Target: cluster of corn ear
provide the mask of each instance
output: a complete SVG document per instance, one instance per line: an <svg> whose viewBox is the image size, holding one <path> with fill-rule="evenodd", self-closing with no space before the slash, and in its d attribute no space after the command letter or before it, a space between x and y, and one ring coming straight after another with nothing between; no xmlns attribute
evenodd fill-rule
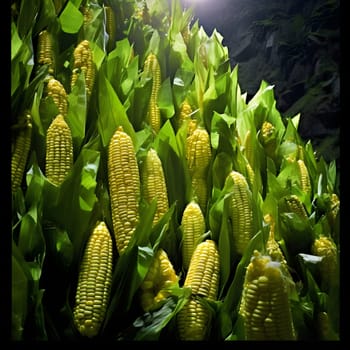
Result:
<svg viewBox="0 0 350 350"><path fill-rule="evenodd" d="M161 70L159 62L157 57L154 53L150 53L145 59L143 72L144 70L145 77L152 79L152 86L150 99L148 108L147 117L147 122L150 126L154 133L158 133L160 129L161 125L161 115L160 110L158 104L158 100L159 92L161 84Z"/></svg>
<svg viewBox="0 0 350 350"><path fill-rule="evenodd" d="M58 186L63 182L73 166L73 143L71 131L69 126L65 120L64 115L58 114L52 121L47 131L46 140L46 156L45 173L49 181Z"/></svg>
<svg viewBox="0 0 350 350"><path fill-rule="evenodd" d="M187 204L183 212L181 223L182 239L181 252L182 250L182 266L185 271L187 271L194 251L202 236L205 232L205 219L201 209L199 205L195 201L191 201L191 202Z"/></svg>
<svg viewBox="0 0 350 350"><path fill-rule="evenodd" d="M52 35L49 31L45 29L40 32L38 36L37 53L37 62L40 66L44 65L48 65L48 70L49 74L53 76L55 73L55 55L53 47L53 40Z"/></svg>
<svg viewBox="0 0 350 350"><path fill-rule="evenodd" d="M73 67L71 79L71 88L73 88L76 83L78 77L82 72L84 75L86 92L88 97L91 95L95 80L96 71L96 67L93 58L93 53L89 41L85 39L80 42L75 48L73 54Z"/></svg>
<svg viewBox="0 0 350 350"><path fill-rule="evenodd" d="M311 253L322 258L320 262L320 267L321 287L324 291L329 292L336 282L338 278L338 252L336 244L330 236L326 236L322 235L314 240L311 246Z"/></svg>
<svg viewBox="0 0 350 350"><path fill-rule="evenodd" d="M249 187L249 185L245 177L237 171L232 170L227 176L226 181L233 181L233 189L229 199L229 213L228 215L231 221L232 228L233 244L235 251L242 256L249 242L254 235L253 214L253 210L252 193Z"/></svg>
<svg viewBox="0 0 350 350"><path fill-rule="evenodd" d="M165 250L161 248L159 248L154 256L150 267L140 287L140 301L142 309L146 312L158 309L170 294L169 287L178 283L178 277L170 260Z"/></svg>
<svg viewBox="0 0 350 350"><path fill-rule="evenodd" d="M177 314L177 326L179 339L184 341L191 340L199 341L203 340L207 340L210 335L213 313L202 300L203 298L212 301L216 301L219 287L220 269L220 259L216 241L209 239L198 244L193 253L184 283L184 287L189 287L191 290L191 297Z"/></svg>
<svg viewBox="0 0 350 350"><path fill-rule="evenodd" d="M119 126L112 136L108 148L108 177L111 212L114 233L118 252L122 254L127 247L139 221L140 181L140 177L139 170L134 148L133 142L130 136Z"/></svg>
<svg viewBox="0 0 350 350"><path fill-rule="evenodd" d="M142 168L141 176L142 186L142 196L149 204L156 198L156 211L154 217L153 224L157 223L160 218L167 212L169 208L167 188L162 162L154 148L150 148L147 152Z"/></svg>
<svg viewBox="0 0 350 350"><path fill-rule="evenodd" d="M15 192L20 186L22 182L27 161L29 153L31 147L32 133L32 118L29 112L25 112L20 122L18 133L15 134L11 157L11 186L12 192ZM21 124L23 119L23 125Z"/></svg>
<svg viewBox="0 0 350 350"><path fill-rule="evenodd" d="M113 242L109 230L104 221L98 221L88 239L87 245L86 245L81 263L75 297L75 303L73 311L73 319L75 327L82 336L90 337L94 337L98 335L106 313L110 297L113 267Z"/></svg>
<svg viewBox="0 0 350 350"><path fill-rule="evenodd" d="M189 172L191 178L193 197L199 204L203 213L205 213L207 204L209 190L208 185L208 171L212 156L209 132L203 127L198 126L189 136L187 136L186 142L185 155Z"/></svg>
<svg viewBox="0 0 350 350"><path fill-rule="evenodd" d="M68 100L66 91L62 83L58 80L54 78L50 78L47 83L46 89L47 91L47 95L51 97L57 107L59 114L63 115L65 117L67 116L68 106Z"/></svg>
<svg viewBox="0 0 350 350"><path fill-rule="evenodd" d="M246 271L243 288L239 312L243 319L246 340L262 340L266 341L271 340L296 340L296 335L294 327L288 290L288 285L287 278L283 273L280 262L272 260L270 256L262 254L255 250Z"/></svg>
<svg viewBox="0 0 350 350"><path fill-rule="evenodd" d="M117 31L116 23L116 19L115 14L112 7L110 6L104 6L105 23L106 33L108 34L107 49L109 51L110 51L114 48L116 40L116 29Z"/></svg>

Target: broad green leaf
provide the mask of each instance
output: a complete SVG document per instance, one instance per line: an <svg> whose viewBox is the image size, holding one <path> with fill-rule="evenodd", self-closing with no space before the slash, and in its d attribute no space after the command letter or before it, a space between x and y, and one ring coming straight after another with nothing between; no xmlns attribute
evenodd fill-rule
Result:
<svg viewBox="0 0 350 350"><path fill-rule="evenodd" d="M59 20L61 25L62 31L66 33L73 34L78 33L78 32L83 24L84 18L82 13L77 6L75 6L73 2L69 0L66 5L59 17Z"/></svg>

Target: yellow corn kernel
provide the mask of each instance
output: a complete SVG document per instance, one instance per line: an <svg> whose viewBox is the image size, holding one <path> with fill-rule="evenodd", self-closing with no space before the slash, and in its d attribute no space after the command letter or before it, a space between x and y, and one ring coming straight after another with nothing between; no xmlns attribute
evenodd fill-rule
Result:
<svg viewBox="0 0 350 350"><path fill-rule="evenodd" d="M83 72L85 80L85 85L88 98L91 95L94 84L96 72L96 68L95 64L93 60L93 53L90 46L90 42L87 40L83 40L75 47L73 54L73 60L74 60L72 73L71 80L71 88L73 88L79 75Z"/></svg>
<svg viewBox="0 0 350 350"><path fill-rule="evenodd" d="M180 340L206 340L209 335L211 329L212 313L198 298L204 298L215 301L218 293L220 273L220 261L218 249L215 241L209 239L198 244L195 249L192 256L187 274L185 279L184 286L191 288L191 297L179 312L177 316L177 327Z"/></svg>
<svg viewBox="0 0 350 350"><path fill-rule="evenodd" d="M311 253L322 258L320 265L321 283L321 287L324 291L329 292L336 282L339 277L338 274L338 252L337 247L332 238L327 236L320 236L314 240L311 246Z"/></svg>
<svg viewBox="0 0 350 350"><path fill-rule="evenodd" d="M182 238L182 265L185 271L187 271L189 266L192 255L195 248L199 242L199 240L205 232L205 219L201 210L200 206L194 201L192 201L186 205L183 213L181 222Z"/></svg>
<svg viewBox="0 0 350 350"><path fill-rule="evenodd" d="M119 254L123 253L127 247L139 220L140 181L139 170L132 140L121 126L117 128L110 141L108 151L108 178L112 220L114 233Z"/></svg>
<svg viewBox="0 0 350 350"><path fill-rule="evenodd" d="M187 99L186 99L181 103L180 107L177 120L177 128L179 129L185 121L191 120L191 118L192 108Z"/></svg>
<svg viewBox="0 0 350 350"><path fill-rule="evenodd" d="M234 247L237 253L243 255L246 247L254 234L253 227L253 209L252 194L246 179L241 173L233 170L228 174L226 181L230 181L233 180L233 191L230 197L229 212L229 217L231 220Z"/></svg>
<svg viewBox="0 0 350 350"><path fill-rule="evenodd" d="M147 312L159 308L165 300L170 294L168 288L178 282L178 277L170 260L165 250L159 248L154 256L150 267L140 287L140 298L141 306L145 312Z"/></svg>
<svg viewBox="0 0 350 350"><path fill-rule="evenodd" d="M46 176L50 182L58 186L63 182L73 165L73 144L71 131L62 114L58 114L51 123L47 131L46 142Z"/></svg>
<svg viewBox="0 0 350 350"><path fill-rule="evenodd" d="M54 102L58 109L59 113L65 117L67 116L68 106L68 100L66 91L64 87L60 81L56 79L52 78L48 80L47 87L47 92L48 96L51 96Z"/></svg>
<svg viewBox="0 0 350 350"><path fill-rule="evenodd" d="M104 320L109 301L112 281L113 257L113 242L109 231L104 221L100 221L96 225L89 237L87 244L85 248L80 268L73 312L73 318L75 326L81 335L91 337L98 335L101 326Z"/></svg>
<svg viewBox="0 0 350 350"><path fill-rule="evenodd" d="M305 208L305 207L301 200L300 200L298 196L294 195L289 195L284 198L286 206L286 210L289 212L291 212L297 214L300 218L305 219L309 218Z"/></svg>
<svg viewBox="0 0 350 350"><path fill-rule="evenodd" d="M308 169L306 166L305 162L301 159L298 159L297 162L299 170L299 179L300 183L301 191L305 193L311 193L311 184Z"/></svg>
<svg viewBox="0 0 350 350"><path fill-rule="evenodd" d="M289 277L291 281L292 280L292 276L290 274L288 264L282 251L278 243L275 239L275 227L276 227L274 218L269 214L264 215L264 220L270 227L268 239L266 243L266 252L268 256L270 256L273 261L277 261L281 263L281 269L284 275Z"/></svg>
<svg viewBox="0 0 350 350"><path fill-rule="evenodd" d="M53 46L53 40L52 35L49 31L45 30L42 30L39 34L38 38L37 55L37 63L40 65L48 65L48 70L49 74L54 75L55 71L55 56Z"/></svg>
<svg viewBox="0 0 350 350"><path fill-rule="evenodd" d="M105 21L106 31L108 35L108 41L107 45L108 51L110 51L114 48L116 41L116 21L115 14L112 7L110 6L104 6Z"/></svg>
<svg viewBox="0 0 350 350"><path fill-rule="evenodd" d="M267 121L264 121L262 125L260 130L259 139L266 152L266 155L273 159L275 157L276 145L276 140L277 142L276 135L276 130L274 126L274 125Z"/></svg>
<svg viewBox="0 0 350 350"><path fill-rule="evenodd" d="M158 221L169 209L167 189L162 163L156 151L152 148L150 148L147 153L142 169L142 187L143 197L149 204L156 197L157 203L156 211L155 213L153 223L157 223Z"/></svg>
<svg viewBox="0 0 350 350"><path fill-rule="evenodd" d="M337 218L339 214L340 210L340 200L337 194L336 193L332 193L330 199L330 206L328 210L326 212L327 219L329 223L329 225L333 228L336 224Z"/></svg>
<svg viewBox="0 0 350 350"><path fill-rule="evenodd" d="M209 134L206 129L201 127L197 127L190 136L187 137L186 144L186 158L191 177L195 177L200 178L206 177L212 154Z"/></svg>
<svg viewBox="0 0 350 350"><path fill-rule="evenodd" d="M161 115L160 110L158 104L158 100L159 92L161 84L161 72L160 65L158 59L156 55L151 52L147 57L144 63L144 70L145 76L152 79L152 87L147 116L147 122L151 127L154 133L158 133L160 129L161 123Z"/></svg>
<svg viewBox="0 0 350 350"><path fill-rule="evenodd" d="M20 125L19 133L15 136L15 140L13 146L11 160L11 186L12 192L15 192L20 186L22 182L25 169L29 153L31 147L32 131L31 115L27 111L23 117L24 125Z"/></svg>
<svg viewBox="0 0 350 350"><path fill-rule="evenodd" d="M288 285L286 276L284 276L280 267L280 263L272 260L268 255L264 256L255 250L246 271L239 313L243 318L246 340L281 340L296 340L296 336L292 316L288 292Z"/></svg>

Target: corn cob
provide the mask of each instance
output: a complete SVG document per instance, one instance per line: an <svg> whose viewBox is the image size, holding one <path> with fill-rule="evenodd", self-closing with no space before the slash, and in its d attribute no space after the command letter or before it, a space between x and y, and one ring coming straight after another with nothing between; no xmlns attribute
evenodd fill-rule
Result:
<svg viewBox="0 0 350 350"><path fill-rule="evenodd" d="M311 191L311 186L309 174L308 169L306 166L305 162L301 159L298 159L297 161L299 172L299 179L300 183L301 191L305 193L310 193Z"/></svg>
<svg viewBox="0 0 350 350"><path fill-rule="evenodd" d="M54 184L58 186L63 182L73 165L73 144L71 131L62 114L58 114L51 123L47 131L46 142L46 178Z"/></svg>
<svg viewBox="0 0 350 350"><path fill-rule="evenodd" d="M66 91L64 87L60 81L56 79L52 78L48 80L47 87L47 92L48 96L51 96L54 102L58 109L59 113L65 117L67 116L68 106L68 100Z"/></svg>
<svg viewBox="0 0 350 350"><path fill-rule="evenodd" d="M233 240L234 247L237 253L243 255L246 247L253 236L253 211L252 194L246 179L241 173L233 170L227 177L226 181L233 180L233 191L230 197L229 212L229 218L231 219L232 227Z"/></svg>
<svg viewBox="0 0 350 350"><path fill-rule="evenodd" d="M29 152L31 147L32 130L31 115L28 113L24 113L24 125L20 127L19 133L16 136L12 152L11 163L11 186L12 192L15 192L20 186L22 182L26 164Z"/></svg>
<svg viewBox="0 0 350 350"><path fill-rule="evenodd" d="M240 307L239 312L243 319L246 340L296 340L296 336L291 311L291 307L289 299L287 279L283 274L279 263L272 260L270 256L264 256L255 250L246 271Z"/></svg>
<svg viewBox="0 0 350 350"><path fill-rule="evenodd" d="M157 200L157 206L153 221L154 225L167 211L169 209L167 189L162 163L156 151L152 148L150 148L147 153L144 164L142 170L142 183L143 197L149 204L155 197Z"/></svg>
<svg viewBox="0 0 350 350"><path fill-rule="evenodd" d="M170 294L168 288L178 282L178 278L171 262L168 257L166 251L159 247L153 259L150 267L140 287L140 298L141 306L145 312L158 309L161 305Z"/></svg>
<svg viewBox="0 0 350 350"><path fill-rule="evenodd" d="M252 135L250 130L248 130L245 136L244 141L244 154L246 158L252 167L254 167L255 163L255 155L252 140Z"/></svg>
<svg viewBox="0 0 350 350"><path fill-rule="evenodd" d="M177 128L179 129L185 121L190 120L191 120L191 118L192 108L187 99L186 99L181 103L177 120Z"/></svg>
<svg viewBox="0 0 350 350"><path fill-rule="evenodd" d="M275 221L271 215L267 214L264 216L264 220L268 225L269 223L270 227L268 239L266 243L266 252L268 256L270 256L273 261L277 261L280 262L281 266L281 270L284 275L289 277L289 280L292 281L292 277L290 274L288 264L282 251L278 243L275 239Z"/></svg>
<svg viewBox="0 0 350 350"><path fill-rule="evenodd" d="M255 177L255 173L252 167L248 161L246 163L246 169L247 179L250 189L253 190L255 183L256 179Z"/></svg>
<svg viewBox="0 0 350 350"><path fill-rule="evenodd" d="M201 210L200 206L195 201L191 201L185 208L183 213L181 222L182 236L182 265L184 270L187 271L188 269L193 252L199 241L200 237L204 234L205 230L205 219Z"/></svg>
<svg viewBox="0 0 350 350"><path fill-rule="evenodd" d="M88 239L81 264L75 298L75 303L73 311L73 318L75 326L81 335L91 337L98 335L101 326L104 320L110 296L112 280L113 258L113 242L109 231L104 221L100 221L96 225Z"/></svg>
<svg viewBox="0 0 350 350"><path fill-rule="evenodd" d="M210 333L211 328L212 316L211 312L200 299L203 298L214 301L217 300L220 272L220 264L219 253L215 241L209 239L198 244L193 253L185 281L183 286L191 288L191 297L179 312L177 316L177 323L178 333L180 340L206 340Z"/></svg>
<svg viewBox="0 0 350 350"><path fill-rule="evenodd" d="M191 135L187 137L186 144L186 158L191 177L195 177L200 178L206 177L211 158L211 147L209 134L206 129L201 127L197 127Z"/></svg>
<svg viewBox="0 0 350 350"><path fill-rule="evenodd" d="M90 96L92 91L95 79L96 69L95 64L93 60L93 53L91 49L90 44L88 40L82 40L77 46L74 50L73 55L74 62L73 67L71 79L71 88L73 88L80 73L83 72L84 74L86 91L88 97Z"/></svg>
<svg viewBox="0 0 350 350"><path fill-rule="evenodd" d="M54 75L55 73L55 57L53 47L53 43L52 34L46 30L42 30L39 34L38 38L37 53L37 63L40 65L48 65L48 70L49 74Z"/></svg>
<svg viewBox="0 0 350 350"><path fill-rule="evenodd" d="M259 139L261 143L264 148L267 155L268 156L273 159L275 157L276 145L276 130L274 126L274 125L267 121L264 121L262 125L260 130L261 132L259 136Z"/></svg>
<svg viewBox="0 0 350 350"><path fill-rule="evenodd" d="M335 226L337 218L339 213L340 207L340 200L337 194L336 193L332 193L330 199L330 206L326 213L327 219L329 223L329 224L332 228Z"/></svg>
<svg viewBox="0 0 350 350"><path fill-rule="evenodd" d="M87 5L82 5L81 7L80 5L80 10L83 15L83 27L86 28L91 22L93 18L93 12L91 8Z"/></svg>
<svg viewBox="0 0 350 350"><path fill-rule="evenodd" d="M300 218L305 219L309 218L308 217L308 215L304 206L304 205L297 195L290 195L288 197L287 195L284 199L286 205L286 209L289 213L290 212L297 214Z"/></svg>
<svg viewBox="0 0 350 350"><path fill-rule="evenodd" d="M124 132L121 126L117 128L110 141L108 152L108 173L109 189L111 205L111 212L114 232L118 253L122 254L128 245L134 231L138 223L139 217L140 181L139 170L132 140L130 136Z"/></svg>
<svg viewBox="0 0 350 350"><path fill-rule="evenodd" d="M190 42L191 36L190 24L189 23L181 30L181 34L183 38L184 42L186 45L187 46L188 46Z"/></svg>
<svg viewBox="0 0 350 350"><path fill-rule="evenodd" d="M152 78L152 87L147 116L147 122L151 127L154 133L158 133L160 129L161 123L161 117L160 110L158 104L158 97L161 84L161 71L158 59L156 55L151 52L147 57L144 64L144 72L147 77Z"/></svg>
<svg viewBox="0 0 350 350"><path fill-rule="evenodd" d="M106 31L108 35L108 41L107 45L108 51L111 51L115 45L116 39L116 21L115 14L112 7L110 6L104 6L105 22Z"/></svg>
<svg viewBox="0 0 350 350"><path fill-rule="evenodd" d="M324 291L329 292L332 287L335 283L338 277L337 264L338 266L337 254L337 247L332 238L325 236L320 236L314 240L311 246L311 253L322 258L320 265L321 287Z"/></svg>

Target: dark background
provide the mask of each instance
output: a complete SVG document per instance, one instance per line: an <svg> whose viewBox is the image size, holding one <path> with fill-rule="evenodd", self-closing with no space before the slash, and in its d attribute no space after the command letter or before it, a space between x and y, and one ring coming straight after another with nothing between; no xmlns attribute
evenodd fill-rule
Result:
<svg viewBox="0 0 350 350"><path fill-rule="evenodd" d="M215 28L223 37L223 44L227 46L232 67L238 63L238 77L242 92L247 92L248 99L256 93L263 79L274 87L277 107L282 116L291 117L299 113L301 115L299 130L301 137L306 141L310 139L314 147L327 161L336 160L339 167L340 149L340 47L341 15L340 0L195 0L182 0L185 7L193 6L194 20L198 20L209 36Z"/></svg>

